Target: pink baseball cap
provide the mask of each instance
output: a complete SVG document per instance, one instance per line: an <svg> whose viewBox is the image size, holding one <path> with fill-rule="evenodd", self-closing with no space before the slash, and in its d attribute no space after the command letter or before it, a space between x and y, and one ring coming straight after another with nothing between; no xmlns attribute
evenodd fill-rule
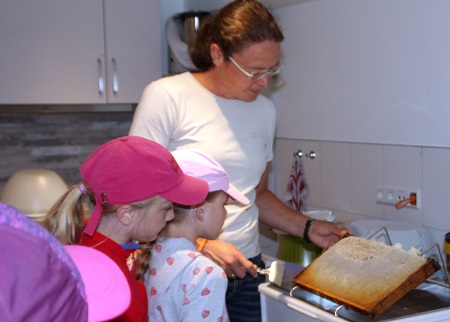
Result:
<svg viewBox="0 0 450 322"><path fill-rule="evenodd" d="M209 187L209 192L222 190L228 194L233 199L244 205L248 205L250 200L229 182L229 178L226 172L220 164L209 155L201 151L193 149L185 149L181 150L176 150L171 153L183 171L187 174L203 180L207 182Z"/></svg>
<svg viewBox="0 0 450 322"><path fill-rule="evenodd" d="M83 282L88 305L88 321L103 321L110 320L120 315L128 309L131 301L131 291L127 279L119 267L113 260L103 253L95 249L89 247L77 245L66 245L64 247L75 264Z"/></svg>
<svg viewBox="0 0 450 322"><path fill-rule="evenodd" d="M178 204L193 205L201 203L206 197L208 193L208 184L203 180L184 174L170 152L158 143L138 136L125 136L110 141L97 148L85 161L80 168L80 172L91 192L95 195L96 205L91 217L88 222L84 232L90 236L94 233L100 220L102 212L102 205L117 205L142 201L158 195Z"/></svg>

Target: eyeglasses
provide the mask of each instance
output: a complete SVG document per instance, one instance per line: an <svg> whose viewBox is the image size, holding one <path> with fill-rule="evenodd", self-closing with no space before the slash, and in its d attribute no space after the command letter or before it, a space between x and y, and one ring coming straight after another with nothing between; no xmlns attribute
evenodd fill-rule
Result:
<svg viewBox="0 0 450 322"><path fill-rule="evenodd" d="M245 70L233 59L229 56L228 57L233 64L245 75L250 79L252 80L256 80L261 78L267 75L272 76L278 74L281 70L283 66L281 62L276 66L266 71L261 71L249 72Z"/></svg>

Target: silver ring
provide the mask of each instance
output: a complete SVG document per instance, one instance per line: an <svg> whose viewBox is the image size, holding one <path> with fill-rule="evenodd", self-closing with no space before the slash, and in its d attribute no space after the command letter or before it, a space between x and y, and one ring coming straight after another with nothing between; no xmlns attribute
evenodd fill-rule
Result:
<svg viewBox="0 0 450 322"><path fill-rule="evenodd" d="M232 280L233 279L237 276L233 273L231 275Z"/></svg>

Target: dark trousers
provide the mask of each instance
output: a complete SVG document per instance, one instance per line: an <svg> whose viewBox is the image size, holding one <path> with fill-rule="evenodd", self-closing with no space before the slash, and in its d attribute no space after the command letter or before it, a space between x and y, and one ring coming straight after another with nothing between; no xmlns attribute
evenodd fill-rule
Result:
<svg viewBox="0 0 450 322"><path fill-rule="evenodd" d="M258 290L258 285L266 281L266 276L260 274L257 278L253 278L248 273L244 279L237 278L228 280L228 285L226 295L226 301L229 317L231 322L261 322L261 309L260 296ZM260 253L260 255L249 259L251 261L259 267L264 268L265 266Z"/></svg>

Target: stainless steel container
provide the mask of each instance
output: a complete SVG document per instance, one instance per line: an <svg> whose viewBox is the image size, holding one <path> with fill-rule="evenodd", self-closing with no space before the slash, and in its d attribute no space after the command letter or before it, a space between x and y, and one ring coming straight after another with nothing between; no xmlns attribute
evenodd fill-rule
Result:
<svg viewBox="0 0 450 322"><path fill-rule="evenodd" d="M184 12L174 16L174 20L179 23L180 23L181 27L181 38L185 43L190 44L194 41L196 33L203 19L210 15L210 13L206 11L187 11L189 12Z"/></svg>

